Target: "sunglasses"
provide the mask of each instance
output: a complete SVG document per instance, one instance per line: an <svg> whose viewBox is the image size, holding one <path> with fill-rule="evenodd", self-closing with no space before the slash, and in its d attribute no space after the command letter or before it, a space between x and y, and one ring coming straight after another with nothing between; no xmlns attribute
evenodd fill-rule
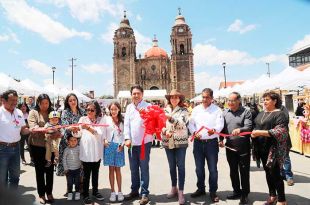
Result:
<svg viewBox="0 0 310 205"><path fill-rule="evenodd" d="M95 110L93 109L86 109L87 112L95 112Z"/></svg>

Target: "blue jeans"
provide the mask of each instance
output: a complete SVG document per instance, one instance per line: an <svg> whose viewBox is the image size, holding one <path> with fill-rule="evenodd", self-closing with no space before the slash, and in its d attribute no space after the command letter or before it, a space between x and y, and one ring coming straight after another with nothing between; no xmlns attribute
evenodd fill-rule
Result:
<svg viewBox="0 0 310 205"><path fill-rule="evenodd" d="M77 170L68 170L67 177L67 189L69 193L72 193L73 187L73 183L75 186L75 191L78 192L79 192L80 184L80 169L75 169Z"/></svg>
<svg viewBox="0 0 310 205"><path fill-rule="evenodd" d="M143 160L140 159L141 146L134 146L130 149L128 151L129 161L131 173L131 190L134 194L135 193L139 192L140 184L141 186L141 194L148 195L149 193L148 186L149 188L149 164L151 147L152 143L150 142L146 144L145 145L145 159ZM140 174L139 167L141 171L141 182L140 179Z"/></svg>
<svg viewBox="0 0 310 205"><path fill-rule="evenodd" d="M284 176L286 180L293 179L293 174L291 170L291 162L290 158L289 153L288 153L284 161L283 167L283 171L282 175Z"/></svg>
<svg viewBox="0 0 310 205"><path fill-rule="evenodd" d="M17 188L19 183L20 171L20 149L19 142L17 145L13 147L9 147L5 145L0 145L0 186L13 188Z"/></svg>
<svg viewBox="0 0 310 205"><path fill-rule="evenodd" d="M178 167L178 173L179 179L178 177L179 190L183 191L184 190L185 174L185 163L186 151L187 147L183 147L181 148L169 149L165 149L168 160L170 172L171 182L173 187L175 187L177 184L177 172L176 168Z"/></svg>
<svg viewBox="0 0 310 205"><path fill-rule="evenodd" d="M210 193L214 193L217 191L218 187L218 169L217 171L218 154L219 150L217 137L214 139L206 141L200 140L194 140L194 144L193 151L195 162L196 168L197 184L198 190L203 191L205 191L205 160L207 160L207 162L209 173L209 191Z"/></svg>

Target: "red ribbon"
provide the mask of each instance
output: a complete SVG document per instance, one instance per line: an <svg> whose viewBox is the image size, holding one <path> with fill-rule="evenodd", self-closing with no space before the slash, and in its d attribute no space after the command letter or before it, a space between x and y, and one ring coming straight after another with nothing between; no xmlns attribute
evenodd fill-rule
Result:
<svg viewBox="0 0 310 205"><path fill-rule="evenodd" d="M196 132L196 133L192 135L190 140L191 142L196 138L194 137L204 129L208 130L209 131L214 131L211 129L207 127L203 126ZM218 135L226 138L231 136L235 136L231 134L227 134L216 132L214 132L214 134L218 134ZM237 135L242 137L246 135L249 135L253 132L242 132Z"/></svg>
<svg viewBox="0 0 310 205"><path fill-rule="evenodd" d="M58 125L57 128L53 127L45 128L38 128L32 129L32 132L41 132L51 130L59 129L69 127L77 127L81 125L87 125L97 127L107 127L110 125L106 124L101 124L85 123L75 123L77 124L63 125Z"/></svg>
<svg viewBox="0 0 310 205"><path fill-rule="evenodd" d="M152 135L156 134L156 138L161 141L161 131L164 126L165 128L166 118L165 113L163 109L162 109L157 105L152 105L145 108L147 109L138 110L140 114L140 117L144 120L143 125L145 129L145 132L143 136L142 141L140 156L140 159L143 160L145 159L145 149L144 140L147 134L148 135Z"/></svg>

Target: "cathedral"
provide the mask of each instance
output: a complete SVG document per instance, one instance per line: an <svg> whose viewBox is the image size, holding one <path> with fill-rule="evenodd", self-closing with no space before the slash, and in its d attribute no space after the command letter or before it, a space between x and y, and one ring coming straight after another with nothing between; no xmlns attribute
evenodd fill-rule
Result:
<svg viewBox="0 0 310 205"><path fill-rule="evenodd" d="M115 31L113 40L114 46L113 62L114 70L114 98L118 95L119 91L130 90L131 85L139 84L146 90L150 90L165 89L168 93L173 89L179 89L185 96L185 97L190 99L195 96L193 61L192 36L190 28L186 23L179 9L179 14L176 16L174 24L172 27L170 38L171 48L171 56L169 57L166 51L158 46L158 41L154 35L153 46L144 53L144 59L140 54L137 59L136 52L136 42L134 32L130 25L125 13L123 18L120 23L119 28Z"/></svg>

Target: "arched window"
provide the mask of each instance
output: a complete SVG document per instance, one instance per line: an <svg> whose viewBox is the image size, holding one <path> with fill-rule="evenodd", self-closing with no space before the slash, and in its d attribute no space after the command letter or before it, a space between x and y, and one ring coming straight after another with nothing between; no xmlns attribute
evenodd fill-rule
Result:
<svg viewBox="0 0 310 205"><path fill-rule="evenodd" d="M180 54L183 55L185 54L184 47L184 45L182 44L180 44Z"/></svg>
<svg viewBox="0 0 310 205"><path fill-rule="evenodd" d="M152 64L151 69L153 72L156 70L156 66L154 65L153 66Z"/></svg>
<svg viewBox="0 0 310 205"><path fill-rule="evenodd" d="M122 57L126 57L126 48L124 46L122 49Z"/></svg>

